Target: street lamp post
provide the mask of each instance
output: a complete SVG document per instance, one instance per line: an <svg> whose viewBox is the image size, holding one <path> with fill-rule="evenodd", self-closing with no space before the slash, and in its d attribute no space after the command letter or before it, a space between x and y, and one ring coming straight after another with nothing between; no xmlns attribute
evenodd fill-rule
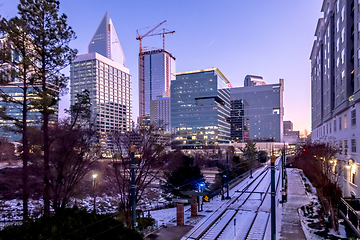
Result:
<svg viewBox="0 0 360 240"><path fill-rule="evenodd" d="M96 196L95 192L96 186L96 181L97 175L95 172L93 175L92 173L93 185L93 210L95 214L96 211Z"/></svg>

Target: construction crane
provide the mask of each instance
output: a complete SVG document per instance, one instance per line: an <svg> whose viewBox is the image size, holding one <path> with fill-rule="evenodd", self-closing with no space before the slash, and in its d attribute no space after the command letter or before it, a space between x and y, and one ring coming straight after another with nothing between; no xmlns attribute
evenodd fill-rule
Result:
<svg viewBox="0 0 360 240"><path fill-rule="evenodd" d="M163 28L163 32L159 33L154 33L154 30L161 26L162 24L166 22L166 20L163 21L146 33L142 35L141 36L138 30L137 31L136 30L137 34L136 40L139 40L139 93L140 91L139 98L139 107L140 123L144 122L143 121L143 118L145 114L145 95L144 90L145 92L144 71L144 61L142 43L142 39L149 36L162 35L163 39L163 50L165 50L165 35L170 33L172 34L176 32L174 31L169 31Z"/></svg>

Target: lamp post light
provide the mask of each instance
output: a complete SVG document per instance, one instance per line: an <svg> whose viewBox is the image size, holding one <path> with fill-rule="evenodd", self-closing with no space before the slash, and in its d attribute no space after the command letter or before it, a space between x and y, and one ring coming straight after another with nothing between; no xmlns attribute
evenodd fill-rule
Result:
<svg viewBox="0 0 360 240"><path fill-rule="evenodd" d="M96 211L96 196L95 192L96 186L96 181L97 175L95 172L93 175L92 173L93 185L93 210L95 214Z"/></svg>

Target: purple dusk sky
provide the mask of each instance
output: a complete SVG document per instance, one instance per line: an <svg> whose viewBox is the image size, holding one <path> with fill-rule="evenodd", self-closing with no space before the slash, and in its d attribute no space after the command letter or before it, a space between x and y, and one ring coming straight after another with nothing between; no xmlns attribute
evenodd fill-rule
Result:
<svg viewBox="0 0 360 240"><path fill-rule="evenodd" d="M143 0L139 1L123 0L60 0L60 11L68 15L68 24L76 31L77 39L70 45L79 50L79 54L87 53L87 47L106 11L112 20L124 52L126 60L126 67L129 68L133 84L133 120L138 116L138 61L139 43L136 39L136 30L141 29L141 33L147 33L146 27L154 26L163 21L168 21L160 27L175 31L174 35L166 35L166 49L176 57L176 67L178 72L218 67L234 87L243 86L243 81L246 75L258 75L263 77L266 83L277 83L279 78L285 79L284 104L285 111L284 120L291 120L294 125L294 129L303 132L306 128L310 133L311 129L310 63L309 58L314 38L314 34L318 18L322 16L320 12L322 0L303 0L299 1L279 0L253 0L249 1L229 0L184 0L180 1L172 0ZM14 17L17 13L18 0L0 0L0 16L8 18ZM143 39L143 46L162 48L162 38L158 36L151 36ZM63 96L60 105L60 112L69 107L69 96ZM64 72L69 76L69 68Z"/></svg>

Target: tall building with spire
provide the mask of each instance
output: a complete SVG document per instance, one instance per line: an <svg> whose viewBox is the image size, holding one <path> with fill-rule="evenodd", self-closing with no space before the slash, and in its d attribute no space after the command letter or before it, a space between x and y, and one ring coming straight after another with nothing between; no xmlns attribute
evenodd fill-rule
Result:
<svg viewBox="0 0 360 240"><path fill-rule="evenodd" d="M108 22L107 11L95 33L88 46L88 52L91 53L96 52L102 55L107 58L112 60L124 66L125 66L125 57L117 35L113 24L111 18Z"/></svg>
<svg viewBox="0 0 360 240"><path fill-rule="evenodd" d="M110 18L109 21L106 13L89 44L87 54L78 55L71 65L70 70L70 96L71 104L74 104L76 95L86 89L90 92L92 116L95 124L100 133L105 134L113 130L129 131L132 127L132 91L131 76L128 68L125 67L125 57L113 24Z"/></svg>

